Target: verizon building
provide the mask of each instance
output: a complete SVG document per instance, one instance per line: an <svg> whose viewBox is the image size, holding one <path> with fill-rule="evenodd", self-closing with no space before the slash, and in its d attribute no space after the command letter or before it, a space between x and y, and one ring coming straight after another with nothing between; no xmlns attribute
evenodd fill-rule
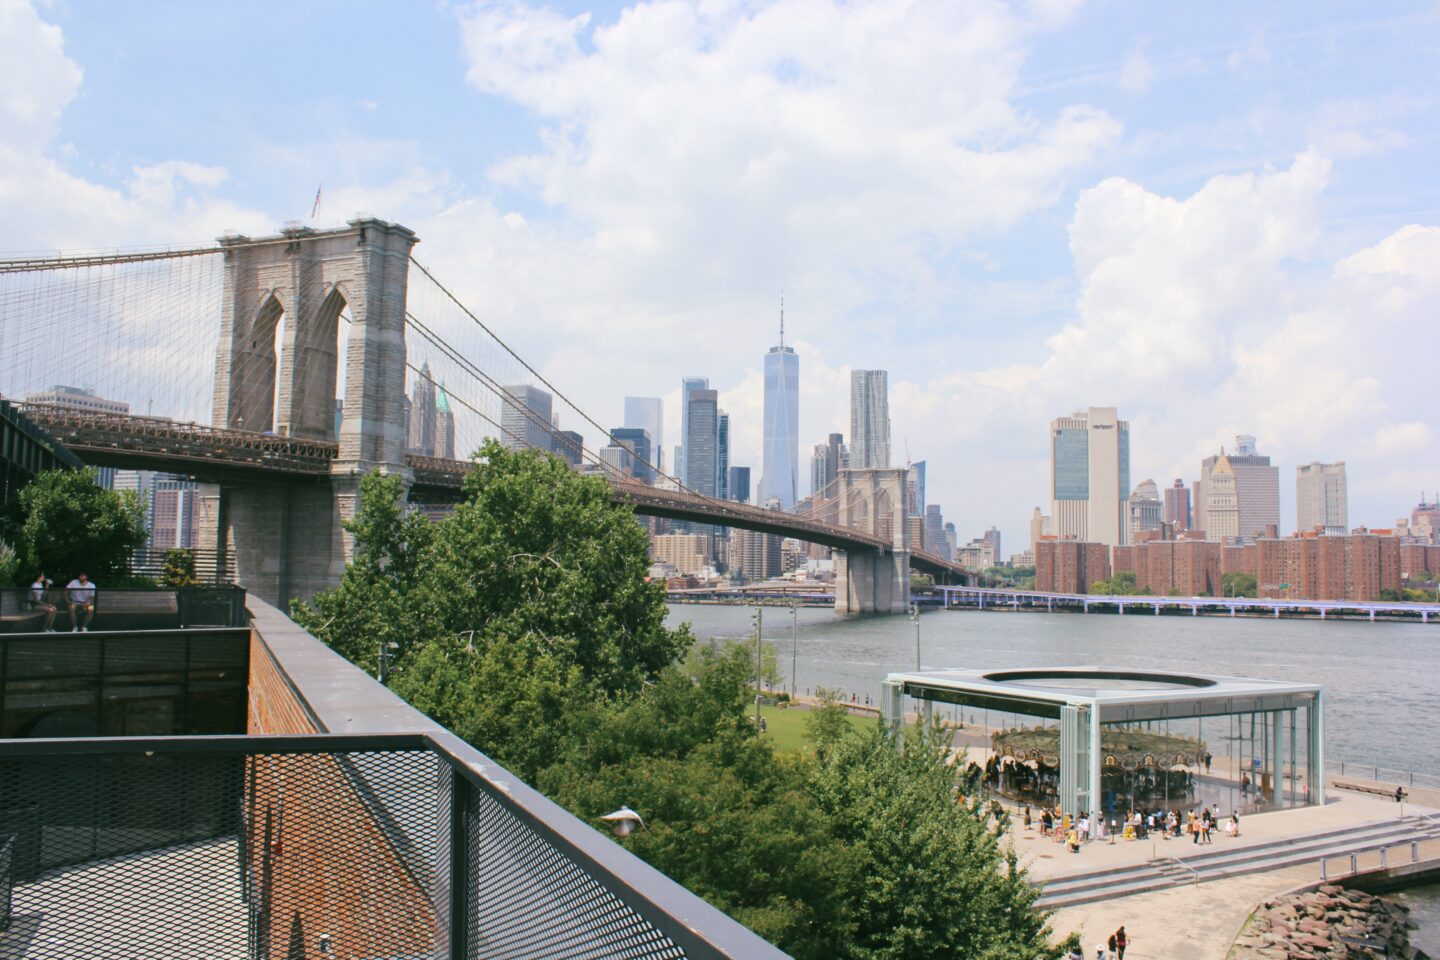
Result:
<svg viewBox="0 0 1440 960"><path fill-rule="evenodd" d="M1067 417L1058 418L1051 423L1051 477L1054 533L1058 539L1086 541L1114 546L1131 542L1127 504L1130 488L1130 439L1128 421L1118 421L1116 407L1092 407Z"/></svg>

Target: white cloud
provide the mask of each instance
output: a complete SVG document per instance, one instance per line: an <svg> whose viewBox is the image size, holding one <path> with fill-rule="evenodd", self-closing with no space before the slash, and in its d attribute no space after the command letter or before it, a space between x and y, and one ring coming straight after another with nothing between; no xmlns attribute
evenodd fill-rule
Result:
<svg viewBox="0 0 1440 960"><path fill-rule="evenodd" d="M1149 59L1139 52L1134 52L1127 58L1121 69L1119 80L1119 85L1122 89L1132 92L1143 92L1149 88L1153 73L1153 69Z"/></svg>
<svg viewBox="0 0 1440 960"><path fill-rule="evenodd" d="M1031 504L1046 505L1044 424L1054 416L1088 405L1116 405L1132 419L1132 479L1195 478L1201 457L1233 442L1235 433L1254 433L1281 469L1282 502L1290 503L1292 466L1313 460L1347 460L1352 474L1364 474L1364 504L1351 504L1355 521L1382 525L1411 498L1415 469L1440 461L1440 444L1424 417L1433 407L1433 388L1415 360L1440 350L1432 306L1440 300L1440 227L1407 226L1319 273L1304 263L1316 247L1318 205L1329 174L1329 163L1312 150L1286 168L1253 175L1215 177L1186 199L1159 196L1128 180L1111 179L1081 194L1071 226L1071 243L1080 290L1075 321L1047 340L1048 354L1034 363L961 371L932 382L891 388L897 423L946 423L955 438L941 454L930 453L932 477L963 473L969 485L963 499L1004 506L1007 530L1019 530ZM996 473L965 470L974 446L989 462L1019 465ZM966 516L976 530L996 516Z"/></svg>

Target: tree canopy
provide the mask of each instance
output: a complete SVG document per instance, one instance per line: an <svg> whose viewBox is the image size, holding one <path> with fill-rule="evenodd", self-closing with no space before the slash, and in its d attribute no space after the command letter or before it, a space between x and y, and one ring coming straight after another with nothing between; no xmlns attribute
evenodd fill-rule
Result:
<svg viewBox="0 0 1440 960"><path fill-rule="evenodd" d="M357 663L373 671L381 644L395 644L390 683L398 694L589 822L623 804L641 812L648 826L621 841L632 851L798 958L909 958L962 956L1006 960L1059 956L1022 873L1000 847L996 826L976 806L955 803L955 775L945 738L935 730L899 737L877 725L870 736L855 736L834 705L815 714L809 751L778 755L753 727L754 653L750 645L693 644L688 629L668 630L662 588L646 582L648 539L629 509L614 505L604 480L581 477L560 460L489 443L481 450L455 515L435 523L403 512L397 478L366 477L357 514L347 528L354 538L354 559L338 588L294 609L298 621Z"/></svg>
<svg viewBox="0 0 1440 960"><path fill-rule="evenodd" d="M55 578L70 578L83 571L99 583L127 576L132 554L148 540L143 507L134 491L113 492L98 487L94 468L77 471L55 470L41 472L19 492L19 542L15 546L21 562L37 569L22 571L26 577L43 568Z"/></svg>

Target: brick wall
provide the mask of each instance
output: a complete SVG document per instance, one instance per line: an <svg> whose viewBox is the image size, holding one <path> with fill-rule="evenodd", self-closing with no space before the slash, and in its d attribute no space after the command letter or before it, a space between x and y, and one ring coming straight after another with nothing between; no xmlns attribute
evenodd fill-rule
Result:
<svg viewBox="0 0 1440 960"><path fill-rule="evenodd" d="M319 754L251 757L246 766L246 846L253 885L251 905L260 939L268 943L270 957L315 956L320 934L330 935L334 960L358 960L369 957L430 955L445 935L430 893L408 867L377 820L373 799L361 798L353 766L341 757ZM252 734L306 734L320 732L257 631L252 631L248 732ZM407 768L436 763L420 752L382 755L381 763Z"/></svg>

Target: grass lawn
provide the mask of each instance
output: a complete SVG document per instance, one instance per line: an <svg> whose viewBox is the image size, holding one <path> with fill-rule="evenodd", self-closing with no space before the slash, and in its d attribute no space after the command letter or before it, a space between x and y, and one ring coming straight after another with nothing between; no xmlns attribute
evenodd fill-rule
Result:
<svg viewBox="0 0 1440 960"><path fill-rule="evenodd" d="M800 707L783 708L762 706L760 715L765 719L767 729L765 735L779 752L794 752L806 748L805 733L806 723L811 711ZM847 713L846 718L856 730L866 729L877 720Z"/></svg>

